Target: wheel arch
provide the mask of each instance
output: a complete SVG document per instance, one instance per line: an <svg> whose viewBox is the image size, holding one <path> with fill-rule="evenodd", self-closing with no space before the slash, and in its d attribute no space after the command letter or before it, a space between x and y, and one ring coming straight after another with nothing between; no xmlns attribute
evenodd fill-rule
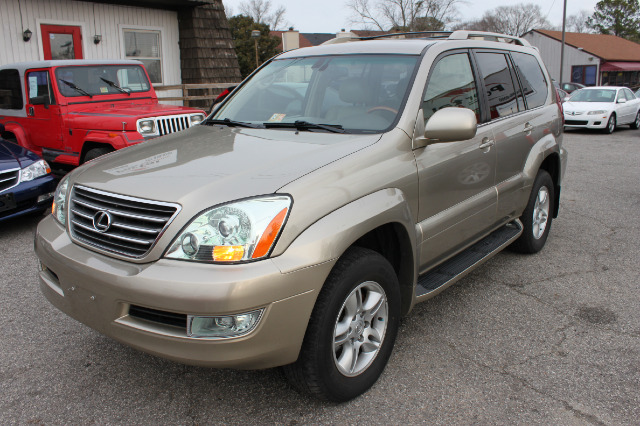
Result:
<svg viewBox="0 0 640 426"><path fill-rule="evenodd" d="M339 208L317 221L305 230L285 249L285 253L272 259L283 273L326 262L336 262L351 247L356 246L370 249L379 253L389 261L397 275L400 284L402 315L408 313L414 302L413 294L417 271L415 264L416 254L416 231L407 199L399 189L384 189L368 195Z"/></svg>
<svg viewBox="0 0 640 426"><path fill-rule="evenodd" d="M90 150L97 148L107 148L113 151L116 149L111 144L103 142L93 141L85 141L83 144L80 156L80 164L84 163L86 155Z"/></svg>

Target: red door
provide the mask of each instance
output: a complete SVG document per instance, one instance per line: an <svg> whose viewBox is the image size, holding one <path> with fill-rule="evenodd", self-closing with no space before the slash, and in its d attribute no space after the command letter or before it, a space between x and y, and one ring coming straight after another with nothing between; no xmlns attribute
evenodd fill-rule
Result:
<svg viewBox="0 0 640 426"><path fill-rule="evenodd" d="M83 59L82 46L81 27L77 26L47 25L41 23L41 29L43 41L44 59L47 60L70 59Z"/></svg>

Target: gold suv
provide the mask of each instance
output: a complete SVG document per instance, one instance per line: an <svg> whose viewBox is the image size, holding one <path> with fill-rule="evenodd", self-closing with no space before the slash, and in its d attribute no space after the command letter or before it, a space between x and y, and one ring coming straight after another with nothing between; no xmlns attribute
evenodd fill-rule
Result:
<svg viewBox="0 0 640 426"><path fill-rule="evenodd" d="M567 153L562 147L562 113L550 78L536 50L523 40L498 34L458 32L420 34L419 38L337 39L325 45L286 52L270 60L221 101L207 119L197 126L101 157L73 171L58 184L52 215L39 223L34 246L41 263L40 288L51 303L75 319L119 341L146 352L187 364L247 369L283 366L294 387L330 401L346 401L368 390L380 376L392 351L401 318L416 304L434 296L507 246L531 254L543 248L557 210Z"/></svg>

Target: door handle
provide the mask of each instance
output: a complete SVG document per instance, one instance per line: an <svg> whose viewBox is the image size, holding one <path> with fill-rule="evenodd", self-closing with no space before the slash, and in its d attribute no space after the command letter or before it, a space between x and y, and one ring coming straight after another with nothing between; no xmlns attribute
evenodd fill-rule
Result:
<svg viewBox="0 0 640 426"><path fill-rule="evenodd" d="M527 122L524 127L524 132L527 133L531 133L534 128L531 124Z"/></svg>
<svg viewBox="0 0 640 426"><path fill-rule="evenodd" d="M28 107L28 116L34 116L34 108L35 107L32 106Z"/></svg>
<svg viewBox="0 0 640 426"><path fill-rule="evenodd" d="M484 138L478 148L482 150L489 149L493 146L494 146L495 142L494 140L490 140L489 138Z"/></svg>

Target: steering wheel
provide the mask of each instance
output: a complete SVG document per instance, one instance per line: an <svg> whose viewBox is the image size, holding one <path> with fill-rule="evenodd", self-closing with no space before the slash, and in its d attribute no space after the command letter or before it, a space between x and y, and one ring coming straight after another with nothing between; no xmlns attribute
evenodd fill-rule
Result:
<svg viewBox="0 0 640 426"><path fill-rule="evenodd" d="M398 113L398 110L395 109L387 106L379 105L381 106L377 106L373 107L366 111L367 113L368 114L377 111L387 111L392 113L395 115L399 114Z"/></svg>

